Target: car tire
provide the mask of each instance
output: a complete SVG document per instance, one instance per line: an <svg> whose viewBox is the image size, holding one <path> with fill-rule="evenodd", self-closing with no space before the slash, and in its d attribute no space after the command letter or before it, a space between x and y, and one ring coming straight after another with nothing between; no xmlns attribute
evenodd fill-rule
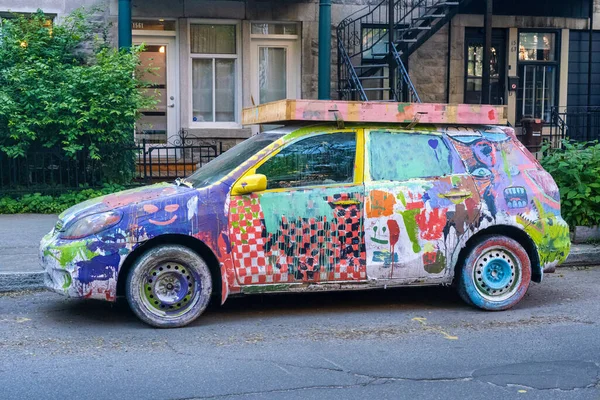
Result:
<svg viewBox="0 0 600 400"><path fill-rule="evenodd" d="M128 275L126 285L126 296L131 309L141 320L150 325L159 328L171 328L182 327L192 322L202 314L208 305L212 292L212 280L209 268L204 260L195 251L180 245L159 245L143 253L134 263Z"/></svg>
<svg viewBox="0 0 600 400"><path fill-rule="evenodd" d="M465 302L485 310L496 311L506 310L516 305L523 297L527 291L531 281L531 263L527 252L516 240L500 235L486 235L477 240L470 248L467 255L462 264L457 266L457 285L458 293Z"/></svg>

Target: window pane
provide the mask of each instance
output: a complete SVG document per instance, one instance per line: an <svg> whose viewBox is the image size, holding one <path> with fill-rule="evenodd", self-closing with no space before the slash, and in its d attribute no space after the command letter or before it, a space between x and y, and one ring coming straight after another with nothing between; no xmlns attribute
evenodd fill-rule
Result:
<svg viewBox="0 0 600 400"><path fill-rule="evenodd" d="M274 34L291 35L297 35L297 24L293 23L285 23L287 24L279 23L253 23L251 29L251 34L259 34L270 35Z"/></svg>
<svg viewBox="0 0 600 400"><path fill-rule="evenodd" d="M356 146L354 132L319 135L303 139L284 148L279 153L257 169L257 173L266 175L269 189L307 186L312 185L343 183L353 183L353 176Z"/></svg>
<svg viewBox="0 0 600 400"><path fill-rule="evenodd" d="M192 62L192 73L193 121L198 122L210 122L214 121L213 116L213 59L194 59Z"/></svg>
<svg viewBox="0 0 600 400"><path fill-rule="evenodd" d="M285 48L265 47L259 47L259 102L262 104L268 102L284 99L287 97L286 50Z"/></svg>
<svg viewBox="0 0 600 400"><path fill-rule="evenodd" d="M370 133L369 141L370 155L370 172L373 180L403 181L415 178L421 178L443 176L452 173L450 152L441 136L403 133L395 133L384 131L375 131Z"/></svg>
<svg viewBox="0 0 600 400"><path fill-rule="evenodd" d="M216 59L215 62L216 69L215 96L216 121L225 121L230 122L235 121L235 60L229 59Z"/></svg>
<svg viewBox="0 0 600 400"><path fill-rule="evenodd" d="M371 59L384 58L388 52L387 42L389 41L388 29L384 28L362 28L362 48L364 51L363 58Z"/></svg>
<svg viewBox="0 0 600 400"><path fill-rule="evenodd" d="M235 25L210 25L192 24L190 27L191 53L204 54L236 54L236 29Z"/></svg>
<svg viewBox="0 0 600 400"><path fill-rule="evenodd" d="M151 85L147 88L142 89L142 94L155 98L159 101L156 106L149 109L140 110L142 115L140 119L136 122L136 130L135 139L138 141L145 139L150 143L165 143L167 139L167 71L166 56L168 51L167 46L151 45L143 47L144 49L140 54L140 64L136 72L139 77ZM152 67L152 71L147 70Z"/></svg>
<svg viewBox="0 0 600 400"><path fill-rule="evenodd" d="M519 34L519 61L555 61L555 57L556 49L555 47L556 33L547 33L528 32Z"/></svg>
<svg viewBox="0 0 600 400"><path fill-rule="evenodd" d="M518 92L517 110L520 118L525 116L529 117L540 118L546 121L550 121L551 109L556 103L556 88L557 66L533 65L522 65L520 68L520 76L522 76L522 86Z"/></svg>

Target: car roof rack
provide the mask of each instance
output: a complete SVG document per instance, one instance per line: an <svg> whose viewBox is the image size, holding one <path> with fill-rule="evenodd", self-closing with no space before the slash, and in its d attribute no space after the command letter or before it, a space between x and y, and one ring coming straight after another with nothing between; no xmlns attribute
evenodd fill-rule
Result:
<svg viewBox="0 0 600 400"><path fill-rule="evenodd" d="M425 124L493 125L507 125L507 106L491 105L450 104L426 103L369 102L326 100L296 100L288 99L262 104L257 106L243 109L242 124L248 125L278 124L283 125L298 121L335 122L342 127L344 122L395 123L409 124L406 128L410 129L418 123Z"/></svg>

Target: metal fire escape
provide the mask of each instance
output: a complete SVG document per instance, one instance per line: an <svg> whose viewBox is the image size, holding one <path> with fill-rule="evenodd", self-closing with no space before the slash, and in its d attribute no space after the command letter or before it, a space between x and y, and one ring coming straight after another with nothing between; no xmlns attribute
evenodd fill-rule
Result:
<svg viewBox="0 0 600 400"><path fill-rule="evenodd" d="M337 28L338 48L338 88L339 98L343 100L422 102L411 80L406 67L410 55L458 13L458 6L467 4L470 0L445 1L441 0L384 0L374 6L368 6L343 20Z"/></svg>

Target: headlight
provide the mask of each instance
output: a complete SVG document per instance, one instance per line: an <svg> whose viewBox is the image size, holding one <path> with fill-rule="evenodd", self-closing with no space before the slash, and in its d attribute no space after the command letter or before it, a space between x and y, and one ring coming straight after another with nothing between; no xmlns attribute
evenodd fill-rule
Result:
<svg viewBox="0 0 600 400"><path fill-rule="evenodd" d="M68 226L62 234L60 235L62 239L79 239L98 233L119 223L122 217L122 213L115 211L106 212L90 215L76 221Z"/></svg>

